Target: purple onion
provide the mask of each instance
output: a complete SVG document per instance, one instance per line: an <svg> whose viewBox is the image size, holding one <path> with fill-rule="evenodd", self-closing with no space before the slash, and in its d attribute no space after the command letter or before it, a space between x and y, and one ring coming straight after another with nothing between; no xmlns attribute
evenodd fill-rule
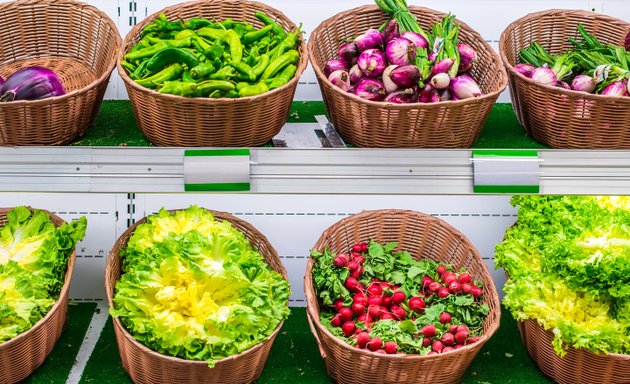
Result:
<svg viewBox="0 0 630 384"><path fill-rule="evenodd" d="M428 103L435 103L441 101L440 95L437 89L431 89L429 90L423 90L421 93L419 101L421 102Z"/></svg>
<svg viewBox="0 0 630 384"><path fill-rule="evenodd" d="M428 56L428 60L431 62L435 62L435 61L437 57L437 53L433 52L435 53L430 53Z"/></svg>
<svg viewBox="0 0 630 384"><path fill-rule="evenodd" d="M383 72L387 65L387 61L384 53L376 49L368 49L360 54L357 63L362 72L367 76L374 77L380 76Z"/></svg>
<svg viewBox="0 0 630 384"><path fill-rule="evenodd" d="M535 68L537 68L530 64L524 63L522 64L517 64L514 68L516 71L525 76L529 78L531 75L531 73Z"/></svg>
<svg viewBox="0 0 630 384"><path fill-rule="evenodd" d="M591 76L585 75L577 75L573 80L571 85L571 89L584 92L591 93L595 92L596 85L595 81Z"/></svg>
<svg viewBox="0 0 630 384"><path fill-rule="evenodd" d="M4 82L4 77L3 79L0 75L0 86L1 88Z"/></svg>
<svg viewBox="0 0 630 384"><path fill-rule="evenodd" d="M535 82L545 85L554 86L558 81L558 80L554 72L550 68L546 67L539 67L531 71L530 77Z"/></svg>
<svg viewBox="0 0 630 384"><path fill-rule="evenodd" d="M338 50L338 56L349 66L353 66L357 61L359 55L359 51L355 43L351 42L348 42L341 45Z"/></svg>
<svg viewBox="0 0 630 384"><path fill-rule="evenodd" d="M36 100L63 95L65 91L60 79L56 73L47 68L36 66L31 66L19 70L10 75L4 82L0 90L0 101L27 100Z"/></svg>
<svg viewBox="0 0 630 384"><path fill-rule="evenodd" d="M630 51L630 33L629 31L625 38L624 43L625 49L628 51Z"/></svg>
<svg viewBox="0 0 630 384"><path fill-rule="evenodd" d="M386 56L388 60L391 64L398 65L407 65L412 63L415 61L417 49L413 43L409 40L400 36L399 38L394 39L387 44L386 51Z"/></svg>
<svg viewBox="0 0 630 384"><path fill-rule="evenodd" d="M563 81L559 81L556 85L556 86L567 90L571 90L571 86L567 83Z"/></svg>
<svg viewBox="0 0 630 384"><path fill-rule="evenodd" d="M391 80L391 73L394 69L398 67L398 65L389 65L384 71L382 77L382 81L387 92L389 93L398 90L399 86Z"/></svg>
<svg viewBox="0 0 630 384"><path fill-rule="evenodd" d="M444 89L448 88L451 80L449 75L446 73L438 73L432 77L430 82L433 87L433 88L441 90Z"/></svg>
<svg viewBox="0 0 630 384"><path fill-rule="evenodd" d="M409 40L418 48L426 48L428 47L428 43L425 38L421 35L415 32L409 31L408 31L401 34L401 37L405 38Z"/></svg>
<svg viewBox="0 0 630 384"><path fill-rule="evenodd" d="M606 87L604 89L601 93L602 95L617 96L628 96L627 86L624 82L620 81L615 81L610 84Z"/></svg>
<svg viewBox="0 0 630 384"><path fill-rule="evenodd" d="M451 92L453 96L459 99L465 99L473 97L477 97L483 95L477 83L470 76L466 75L462 75L451 79L450 87L451 85Z"/></svg>
<svg viewBox="0 0 630 384"><path fill-rule="evenodd" d="M426 84L423 89L419 92L419 101L422 102L430 102L434 89L430 84Z"/></svg>
<svg viewBox="0 0 630 384"><path fill-rule="evenodd" d="M374 29L368 29L366 32L356 37L354 41L359 51L362 52L366 50L377 48L382 48L383 44L383 36L378 30Z"/></svg>
<svg viewBox="0 0 630 384"><path fill-rule="evenodd" d="M476 61L477 57L476 51L470 46L464 43L458 43L457 46L460 56L460 64L458 68L458 72L465 72L469 71L472 67L474 62Z"/></svg>
<svg viewBox="0 0 630 384"><path fill-rule="evenodd" d="M448 73L449 71L452 67L455 61L451 58L445 58L440 61L433 66L432 70L432 74L435 75L439 73Z"/></svg>
<svg viewBox="0 0 630 384"><path fill-rule="evenodd" d="M356 64L348 71L351 84L355 84L359 82L363 77L365 77L363 73L358 66Z"/></svg>
<svg viewBox="0 0 630 384"><path fill-rule="evenodd" d="M399 66L393 69L390 74L390 77L393 82L400 87L406 88L416 86L420 78L421 74L418 68L414 65L405 65L403 66Z"/></svg>
<svg viewBox="0 0 630 384"><path fill-rule="evenodd" d="M451 93L448 88L446 88L439 91L440 101L450 101L452 97Z"/></svg>
<svg viewBox="0 0 630 384"><path fill-rule="evenodd" d="M399 30L399 26L396 20L395 19L391 19L386 25L382 33L384 44L387 44L392 40L399 37L400 35Z"/></svg>
<svg viewBox="0 0 630 384"><path fill-rule="evenodd" d="M384 87L383 83L376 79L372 78L363 78L356 86L355 94L360 97L367 100L376 101L382 101L387 93Z"/></svg>
<svg viewBox="0 0 630 384"><path fill-rule="evenodd" d="M341 70L337 70L329 74L328 79L334 85L342 90L347 91L351 86L348 72Z"/></svg>
<svg viewBox="0 0 630 384"><path fill-rule="evenodd" d="M326 64L324 68L324 73L327 78L331 73L332 73L338 70L343 70L348 72L349 68L345 61L338 59L332 59L334 60L329 60Z"/></svg>
<svg viewBox="0 0 630 384"><path fill-rule="evenodd" d="M414 90L413 88L409 88L402 90L398 90L387 95L384 100L385 102L389 102L397 104L401 104L412 103L417 102L418 98L418 94Z"/></svg>

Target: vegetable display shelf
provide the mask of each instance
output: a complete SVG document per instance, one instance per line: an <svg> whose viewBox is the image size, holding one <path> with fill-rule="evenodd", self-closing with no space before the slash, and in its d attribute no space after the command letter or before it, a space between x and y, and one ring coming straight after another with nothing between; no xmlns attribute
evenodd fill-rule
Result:
<svg viewBox="0 0 630 384"><path fill-rule="evenodd" d="M184 192L184 148L166 147L150 147L135 125L129 102L123 101L105 102L95 124L75 146L59 147L0 147L0 191L58 192ZM473 167L471 149L440 150L433 149L275 148L267 147L250 148L249 167L250 193L316 194L473 194ZM630 151L556 150L538 149L538 160L540 167L540 194L630 194ZM517 122L509 104L497 104L484 129L484 133L476 145L481 148L541 148L538 144L527 137ZM289 125L297 129L320 129L314 117L324 113L323 103L294 103Z"/></svg>

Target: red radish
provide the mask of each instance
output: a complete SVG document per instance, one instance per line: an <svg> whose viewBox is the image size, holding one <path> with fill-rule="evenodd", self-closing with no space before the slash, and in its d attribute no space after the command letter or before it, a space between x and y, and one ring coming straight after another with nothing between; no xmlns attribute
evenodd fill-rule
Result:
<svg viewBox="0 0 630 384"><path fill-rule="evenodd" d="M464 344L456 344L454 348L455 349L459 349L465 346Z"/></svg>
<svg viewBox="0 0 630 384"><path fill-rule="evenodd" d="M379 296L382 295L383 291L383 290L380 284L373 283L369 285L367 291L369 296L370 295L375 296Z"/></svg>
<svg viewBox="0 0 630 384"><path fill-rule="evenodd" d="M384 345L384 350L385 350L387 354L396 354L397 352L397 345L395 342L391 341L387 341Z"/></svg>
<svg viewBox="0 0 630 384"><path fill-rule="evenodd" d="M356 252L352 252L350 258L352 261L356 261L357 256L358 257L362 257L362 255L361 254Z"/></svg>
<svg viewBox="0 0 630 384"><path fill-rule="evenodd" d="M366 253L368 252L368 243L364 242L360 243L361 245L361 252Z"/></svg>
<svg viewBox="0 0 630 384"><path fill-rule="evenodd" d="M356 279L360 278L363 271L363 269L360 265L357 269L351 272L351 277L354 277Z"/></svg>
<svg viewBox="0 0 630 384"><path fill-rule="evenodd" d="M395 304L399 304L405 301L406 297L405 293L400 291L397 291L393 293L391 297L391 301Z"/></svg>
<svg viewBox="0 0 630 384"><path fill-rule="evenodd" d="M355 335L357 335L363 332L364 330L358 327L355 330Z"/></svg>
<svg viewBox="0 0 630 384"><path fill-rule="evenodd" d="M364 304L357 303L353 303L351 308L354 315L357 316L358 316L364 313L366 308Z"/></svg>
<svg viewBox="0 0 630 384"><path fill-rule="evenodd" d="M376 349L375 353L382 354L387 354L387 352L385 350L381 349L377 350Z"/></svg>
<svg viewBox="0 0 630 384"><path fill-rule="evenodd" d="M440 288L438 292L438 297L443 298L445 298L449 296L450 294L450 292L448 288L444 287L442 288Z"/></svg>
<svg viewBox="0 0 630 384"><path fill-rule="evenodd" d="M389 312L385 312L381 314L381 320L395 320L395 317Z"/></svg>
<svg viewBox="0 0 630 384"><path fill-rule="evenodd" d="M343 299L339 299L334 302L333 306L336 312L339 312L340 309L344 307L344 301Z"/></svg>
<svg viewBox="0 0 630 384"><path fill-rule="evenodd" d="M440 315L439 319L440 323L445 324L450 323L451 321L451 315L447 312L442 312Z"/></svg>
<svg viewBox="0 0 630 384"><path fill-rule="evenodd" d="M342 307L339 312L339 316L340 316L342 321L345 322L351 320L354 316L354 315L351 309L347 307Z"/></svg>
<svg viewBox="0 0 630 384"><path fill-rule="evenodd" d="M352 272L358 269L359 268L359 264L355 261L351 261L347 263L347 265L348 269Z"/></svg>
<svg viewBox="0 0 630 384"><path fill-rule="evenodd" d="M370 340L371 339L368 332L361 332L357 337L357 346L361 348L365 348L367 344Z"/></svg>
<svg viewBox="0 0 630 384"><path fill-rule="evenodd" d="M376 319L380 318L383 312L381 307L378 305L373 305L368 308L368 315L373 318Z"/></svg>
<svg viewBox="0 0 630 384"><path fill-rule="evenodd" d="M357 321L360 322L367 324L371 323L372 321L372 319L370 315L366 313L365 313L358 316Z"/></svg>
<svg viewBox="0 0 630 384"><path fill-rule="evenodd" d="M452 281L448 286L448 288L451 293L455 293L459 292L461 288L460 283L456 281Z"/></svg>
<svg viewBox="0 0 630 384"><path fill-rule="evenodd" d="M381 339L377 337L373 338L367 343L367 346L370 350L375 351L380 349L383 347L383 343Z"/></svg>
<svg viewBox="0 0 630 384"><path fill-rule="evenodd" d="M359 255L359 256L354 257L354 261L358 263L360 265L364 264L365 260L366 260L364 256Z"/></svg>
<svg viewBox="0 0 630 384"><path fill-rule="evenodd" d="M430 351L427 355L438 355L438 352L434 351Z"/></svg>
<svg viewBox="0 0 630 384"><path fill-rule="evenodd" d="M437 340L432 342L432 350L438 353L441 353L444 347L444 345L441 341Z"/></svg>
<svg viewBox="0 0 630 384"><path fill-rule="evenodd" d="M455 334L455 341L459 344L465 344L465 343L469 336L469 332L467 331L460 331Z"/></svg>
<svg viewBox="0 0 630 384"><path fill-rule="evenodd" d="M451 333L444 333L442 336L441 340L444 345L448 345L449 346L455 343L455 336Z"/></svg>
<svg viewBox="0 0 630 384"><path fill-rule="evenodd" d="M424 337L423 340L423 344L422 342L423 347L427 347L427 346L431 345L431 339L428 337Z"/></svg>
<svg viewBox="0 0 630 384"><path fill-rule="evenodd" d="M338 268L342 268L346 266L348 262L347 258L343 256L339 255L333 259L333 264Z"/></svg>
<svg viewBox="0 0 630 384"><path fill-rule="evenodd" d="M404 319L406 316L406 312L402 307L394 305L392 305L390 309L391 312L395 319L400 320Z"/></svg>
<svg viewBox="0 0 630 384"><path fill-rule="evenodd" d="M457 278L455 274L451 272L447 272L443 274L442 275L441 277L444 284L448 286L451 282L456 281L457 281Z"/></svg>
<svg viewBox="0 0 630 384"><path fill-rule="evenodd" d="M368 306L375 306L373 305L379 306L382 304L383 298L382 296L369 296L367 300Z"/></svg>
<svg viewBox="0 0 630 384"><path fill-rule="evenodd" d="M381 282L380 281L380 285L383 289L390 288L391 288L391 285L387 282L383 282L385 281Z"/></svg>
<svg viewBox="0 0 630 384"><path fill-rule="evenodd" d="M455 332L467 332L469 331L467 326L465 325L460 325L458 326L457 327L457 331Z"/></svg>
<svg viewBox="0 0 630 384"><path fill-rule="evenodd" d="M428 287L430 292L434 293L436 292L442 287L440 283L436 281L434 281L428 285L430 286Z"/></svg>
<svg viewBox="0 0 630 384"><path fill-rule="evenodd" d="M461 286L461 291L465 294L470 294L472 290L472 288L471 284L467 283L462 283Z"/></svg>
<svg viewBox="0 0 630 384"><path fill-rule="evenodd" d="M353 303L367 305L367 299L363 293L356 293L353 297Z"/></svg>
<svg viewBox="0 0 630 384"><path fill-rule="evenodd" d="M340 315L336 315L332 318L331 323L331 325L335 327L341 327L342 323L342 321Z"/></svg>
<svg viewBox="0 0 630 384"><path fill-rule="evenodd" d="M362 284L355 278L353 277L348 277L345 281L344 285L349 291L357 293L361 291Z"/></svg>
<svg viewBox="0 0 630 384"><path fill-rule="evenodd" d="M436 270L436 273L437 271L438 275L440 275L446 271L447 271L447 267L444 265L439 265Z"/></svg>
<svg viewBox="0 0 630 384"><path fill-rule="evenodd" d="M388 308L391 306L392 302L392 296L384 296L382 300L382 304L381 305Z"/></svg>
<svg viewBox="0 0 630 384"><path fill-rule="evenodd" d="M357 243L353 245L352 250L353 252L357 252L358 253L362 252L363 247L362 247L361 243Z"/></svg>
<svg viewBox="0 0 630 384"><path fill-rule="evenodd" d="M458 280L459 282L463 284L466 283L471 283L472 281L471 275L467 273L463 273L459 275Z"/></svg>
<svg viewBox="0 0 630 384"><path fill-rule="evenodd" d="M471 344L476 342L480 339L479 338L478 336L475 336L470 338L467 341L468 344Z"/></svg>
<svg viewBox="0 0 630 384"><path fill-rule="evenodd" d="M474 298L479 298L482 296L483 292L482 288L474 285L471 287L471 292Z"/></svg>
<svg viewBox="0 0 630 384"><path fill-rule="evenodd" d="M450 325L449 328L449 332L453 334L454 336L457 332L457 330L458 326L456 325Z"/></svg>
<svg viewBox="0 0 630 384"><path fill-rule="evenodd" d="M424 309L426 305L423 299L419 297L413 297L409 299L408 305L411 310L417 313L421 313Z"/></svg>
<svg viewBox="0 0 630 384"><path fill-rule="evenodd" d="M348 337L354 334L356 327L356 323L353 321L345 321L347 322L343 323L342 328L343 331L345 336Z"/></svg>
<svg viewBox="0 0 630 384"><path fill-rule="evenodd" d="M400 285L394 285L390 287L392 288L391 289L395 291L399 289L400 289Z"/></svg>
<svg viewBox="0 0 630 384"><path fill-rule="evenodd" d="M442 353L446 353L454 350L456 349L450 346L448 346L443 348Z"/></svg>
<svg viewBox="0 0 630 384"><path fill-rule="evenodd" d="M422 278L422 287L424 288L429 286L433 281L432 277L426 276Z"/></svg>
<svg viewBox="0 0 630 384"><path fill-rule="evenodd" d="M432 324L427 324L429 325L425 325L420 331L425 337L430 338L435 336L436 334L436 327Z"/></svg>

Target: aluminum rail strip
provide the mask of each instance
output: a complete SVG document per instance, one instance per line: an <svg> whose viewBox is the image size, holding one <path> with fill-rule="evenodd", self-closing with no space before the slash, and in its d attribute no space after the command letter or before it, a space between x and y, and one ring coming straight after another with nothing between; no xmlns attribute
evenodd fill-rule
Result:
<svg viewBox="0 0 630 384"><path fill-rule="evenodd" d="M473 194L473 170L470 150L370 149L305 149L251 148L250 171L251 193L324 194ZM101 192L105 193L184 192L183 156L184 148L83 147L1 147L0 152L0 191L15 192ZM540 193L549 194L630 194L630 151L539 150L541 164Z"/></svg>

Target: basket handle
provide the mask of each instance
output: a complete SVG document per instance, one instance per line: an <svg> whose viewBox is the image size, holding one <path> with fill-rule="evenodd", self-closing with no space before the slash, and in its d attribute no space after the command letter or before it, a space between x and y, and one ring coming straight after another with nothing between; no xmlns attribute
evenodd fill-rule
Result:
<svg viewBox="0 0 630 384"><path fill-rule="evenodd" d="M326 360L326 353L324 350L318 333L314 326L313 321L310 314L307 309L306 315L307 313L307 318L310 329L315 338L316 341L320 352L321 357Z"/></svg>

